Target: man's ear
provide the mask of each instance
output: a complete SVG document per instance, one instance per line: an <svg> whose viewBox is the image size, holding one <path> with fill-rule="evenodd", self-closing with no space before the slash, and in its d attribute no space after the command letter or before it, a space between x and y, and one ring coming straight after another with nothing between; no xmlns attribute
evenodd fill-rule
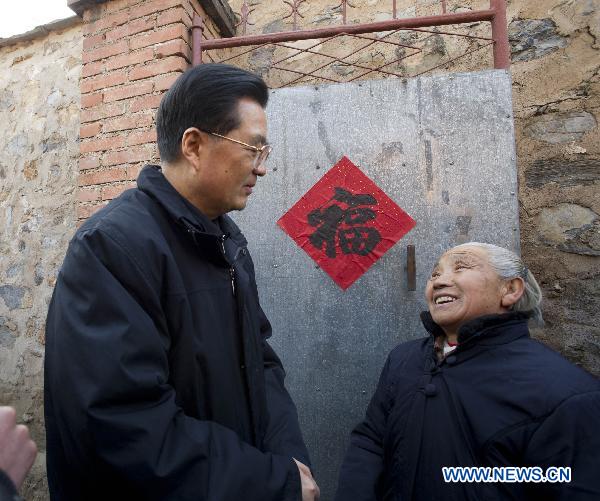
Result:
<svg viewBox="0 0 600 501"><path fill-rule="evenodd" d="M524 292L525 286L524 281L521 277L517 277L506 281L505 285L503 289L503 295L501 301L501 305L506 308L510 308L517 303L522 296Z"/></svg>
<svg viewBox="0 0 600 501"><path fill-rule="evenodd" d="M199 160L203 152L203 150L208 140L208 135L197 128L191 127L184 131L181 141L181 149L182 155L189 163L195 167L199 166Z"/></svg>

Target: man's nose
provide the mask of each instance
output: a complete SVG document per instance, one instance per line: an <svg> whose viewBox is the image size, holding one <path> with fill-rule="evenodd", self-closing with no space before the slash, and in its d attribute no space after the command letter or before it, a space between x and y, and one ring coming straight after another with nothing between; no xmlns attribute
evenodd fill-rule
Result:
<svg viewBox="0 0 600 501"><path fill-rule="evenodd" d="M262 163L254 168L253 170L254 174L255 174L260 177L264 176L266 173L266 166Z"/></svg>

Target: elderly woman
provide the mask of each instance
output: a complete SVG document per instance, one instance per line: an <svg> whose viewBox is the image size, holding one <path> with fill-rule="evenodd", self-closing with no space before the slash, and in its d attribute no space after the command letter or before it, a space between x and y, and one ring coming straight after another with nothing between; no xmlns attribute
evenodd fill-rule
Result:
<svg viewBox="0 0 600 501"><path fill-rule="evenodd" d="M497 246L473 242L455 247L443 254L435 266L426 287L428 310L420 315L430 337L401 344L390 353L363 422L351 434L351 443L340 473L337 501L414 500L430 501L439 500L600 500L600 382L529 336L528 321L533 318L541 322L540 306L541 292L536 280L517 255ZM443 467L489 467L475 472L480 482L470 482L465 478L444 476ZM568 470L560 470L557 483L552 483L555 471L548 467L571 467L571 479L567 484Z"/></svg>

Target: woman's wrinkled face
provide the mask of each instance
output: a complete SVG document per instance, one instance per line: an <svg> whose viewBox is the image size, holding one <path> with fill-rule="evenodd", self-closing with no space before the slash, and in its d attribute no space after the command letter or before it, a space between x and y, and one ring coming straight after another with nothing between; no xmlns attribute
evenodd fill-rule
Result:
<svg viewBox="0 0 600 501"><path fill-rule="evenodd" d="M426 297L432 318L448 335L455 335L462 324L468 321L484 315L497 314L509 311L502 304L502 299L507 290L506 281L499 277L490 264L485 250L477 247L465 247L458 249L451 249L443 254L434 268L426 287Z"/></svg>

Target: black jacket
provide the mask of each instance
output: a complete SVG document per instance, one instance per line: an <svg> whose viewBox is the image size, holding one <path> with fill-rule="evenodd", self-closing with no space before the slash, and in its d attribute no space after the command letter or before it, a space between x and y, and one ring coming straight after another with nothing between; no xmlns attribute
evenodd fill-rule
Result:
<svg viewBox="0 0 600 501"><path fill-rule="evenodd" d="M46 327L45 400L48 476L52 500L126 499L131 500L300 500L300 477L292 456L308 465L309 459L300 433L295 406L284 386L284 372L277 356L266 342L272 329L259 304L252 262L242 233L226 215L214 224L174 190L156 166L146 166L139 175L137 189L128 190L83 224L71 241L51 300Z"/></svg>
<svg viewBox="0 0 600 501"><path fill-rule="evenodd" d="M526 315L521 313L482 317L463 326L459 333L459 347L441 361L436 355L435 342L443 333L427 313L421 316L432 337L401 344L390 353L364 421L352 432L351 443L341 470L336 501L413 500L424 501L447 500L600 500L600 382L529 336ZM508 466L571 467L571 483L443 483L442 466Z"/></svg>

